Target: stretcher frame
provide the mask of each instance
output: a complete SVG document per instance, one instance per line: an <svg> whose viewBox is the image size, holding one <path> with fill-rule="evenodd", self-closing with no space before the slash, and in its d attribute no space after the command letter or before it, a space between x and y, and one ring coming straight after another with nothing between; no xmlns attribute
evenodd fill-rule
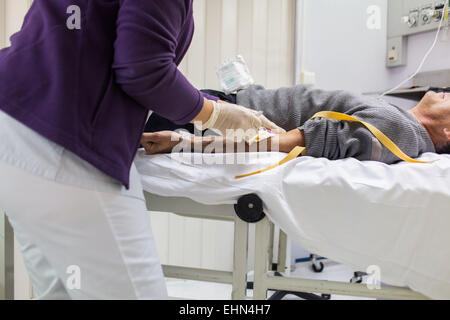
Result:
<svg viewBox="0 0 450 320"><path fill-rule="evenodd" d="M233 221L235 225L234 244L233 271L231 272L163 265L164 277L173 278L232 284L232 300L241 300L248 299L247 292L247 275L249 223L242 220L237 216L233 205L204 205L187 198L175 197L163 197L144 192L149 210L154 211L167 212L189 217L226 221ZM264 217L260 222L256 222L253 296L253 300L265 300L269 290L287 291L350 296L402 300L424 300L428 298L407 288L384 286L380 289L370 290L365 284L346 283L342 282L306 279L290 277L281 277L272 275L273 271L268 267L272 263L273 235L273 228L268 218ZM14 240L13 231L5 215L5 234L3 263L5 263L4 274L0 275L5 281L5 291L3 298L7 300L14 300ZM277 270L282 274L285 269L287 238L281 230L278 254L278 263Z"/></svg>
<svg viewBox="0 0 450 320"><path fill-rule="evenodd" d="M295 277L284 277L274 276L271 269L273 246L273 226L266 216L260 221L256 223L253 296L253 300L266 300L269 290L339 295L372 298L403 300L428 300L426 296L406 288L391 286L383 286L379 289L369 289L366 284L349 283L333 281L304 279ZM235 221L234 251L233 272L229 272L169 266L163 266L165 277L232 284L232 300L240 300L248 298L246 292L247 283L246 276L246 269L248 258L248 229L249 223L243 221L237 216L233 205L203 205L187 198L155 196L146 192L145 196L150 210L175 213L183 216L230 221ZM280 230L280 236L277 271L283 274L286 267L286 259L287 237L285 233Z"/></svg>
<svg viewBox="0 0 450 320"><path fill-rule="evenodd" d="M246 296L247 277L248 235L248 223L238 218L234 212L233 205L226 205L206 206L187 198L163 197L144 192L148 210L156 212L166 212L175 214L186 217L234 222L234 245L233 268L232 272L182 267L178 266L162 265L165 277L169 278L194 280L230 284L232 285L232 300L243 300Z"/></svg>
<svg viewBox="0 0 450 320"><path fill-rule="evenodd" d="M2 271L0 275L0 284L2 284L0 287L0 300L14 300L14 235L13 230L11 226L5 213L0 209L0 218L2 221L0 224L2 228L1 232L4 236L3 241L0 241L1 251L0 262L2 265L0 269Z"/></svg>
<svg viewBox="0 0 450 320"><path fill-rule="evenodd" d="M272 275L268 272L267 259L268 254L267 245L269 241L270 222L266 216L265 218L256 224L255 259L254 284L253 299L258 300L263 300L267 299L267 291L272 290L298 292L302 292L360 297L401 300L429 300L426 296L406 288L391 286L383 286L379 289L369 289L366 284L349 283L333 281L304 279L295 277L277 277Z"/></svg>

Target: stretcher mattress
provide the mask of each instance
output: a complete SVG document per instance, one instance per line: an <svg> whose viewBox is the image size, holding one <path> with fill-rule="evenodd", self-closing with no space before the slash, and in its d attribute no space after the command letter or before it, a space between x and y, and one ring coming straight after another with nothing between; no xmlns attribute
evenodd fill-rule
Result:
<svg viewBox="0 0 450 320"><path fill-rule="evenodd" d="M151 193L162 196L186 197L201 203L210 205L235 203L240 196L251 193L257 193L264 202L266 215L295 241L312 252L363 271L370 266L379 266L381 273L381 282L398 286L407 286L433 299L450 299L450 157L433 154L422 155L421 160L440 160L430 164L416 164L402 163L391 165L375 162L362 162L352 159L333 161L301 157L271 171L236 181L235 175L251 172L275 163L286 155L277 153L219 155L168 155L146 156L142 149L138 154L135 162L142 177L144 189ZM240 160L239 164L222 164L234 162Z"/></svg>

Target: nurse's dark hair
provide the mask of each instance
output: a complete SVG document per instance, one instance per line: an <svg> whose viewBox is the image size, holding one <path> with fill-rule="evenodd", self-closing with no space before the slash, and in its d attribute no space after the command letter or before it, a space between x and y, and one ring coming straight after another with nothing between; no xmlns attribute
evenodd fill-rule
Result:
<svg viewBox="0 0 450 320"><path fill-rule="evenodd" d="M436 147L436 152L439 154L450 154L450 142L446 143L448 144L444 144L440 146Z"/></svg>

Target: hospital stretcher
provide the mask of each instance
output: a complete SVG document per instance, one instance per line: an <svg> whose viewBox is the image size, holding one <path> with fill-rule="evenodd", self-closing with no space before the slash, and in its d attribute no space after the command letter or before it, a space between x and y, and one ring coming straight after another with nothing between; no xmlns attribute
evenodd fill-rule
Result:
<svg viewBox="0 0 450 320"><path fill-rule="evenodd" d="M271 270L273 246L273 227L263 212L261 207L257 202L261 200L255 195L245 196L235 205L204 205L187 198L173 197L163 197L144 192L149 210L174 213L182 216L234 222L234 242L233 271L231 272L163 265L164 277L230 284L232 284L232 300L242 300L247 298L247 275L249 224L256 223L255 246L255 270L253 284L253 299L263 300L267 298L267 292L271 290L286 292L300 293L307 297L315 297L308 293L337 294L351 296L391 299L427 299L422 295L405 288L384 287L380 290L370 290L363 284L354 284L274 276L272 271L279 273L284 273L288 267L286 263L287 235L280 230L280 237L276 270ZM4 257L5 265L3 277L5 284L3 298L8 299L14 299L14 239L12 227L6 221L5 226L7 234L5 245Z"/></svg>
<svg viewBox="0 0 450 320"><path fill-rule="evenodd" d="M236 217L235 205L240 197L256 193L263 203L266 216L261 220L256 219L255 250L254 299L264 299L268 290L293 291L402 299L421 299L427 297L438 299L450 299L450 247L446 244L450 241L448 209L450 205L450 156L424 155L421 160L440 160L429 164L410 164L402 163L391 166L375 162L362 163L354 159L334 161L304 157L294 160L283 166L260 175L238 180L234 179L236 175L260 169L283 158L285 154L262 154L253 161L250 154L245 155L244 163L218 164L208 161L196 163L193 155L184 155L179 159L174 159L169 155L147 156L142 149L138 154L135 162L140 173L150 210L235 221L235 233L234 272L218 272L210 270L182 269L172 266L163 267L167 276L220 282L233 284L233 299L245 298L248 233L248 223ZM273 276L269 269L270 221L277 225L293 240L298 242L307 250L362 271L371 265L380 265L382 273L382 281L398 287L384 287L380 290L369 290L362 284L334 282ZM206 160L225 155L196 155ZM4 261L14 261L10 255ZM8 278L10 284L12 277L10 272ZM414 292L403 287L414 288ZM11 284L7 285L11 293Z"/></svg>
<svg viewBox="0 0 450 320"><path fill-rule="evenodd" d="M263 203L266 217L260 221L256 221L254 298L264 299L268 290L273 290L403 299L445 299L450 297L450 250L446 244L450 241L448 208L450 204L450 157L431 154L424 155L421 160L427 161L440 160L429 164L411 164L401 163L390 166L376 162L360 162L354 159L334 161L304 157L294 160L283 166L262 174L243 179L233 179L236 175L260 169L283 158L286 154L264 154L253 161L246 155L245 163L216 163L209 161L196 163L190 154L174 160L170 155L147 156L143 150L137 155L136 164L143 178L143 190L156 196L149 200L150 208L157 206L164 212L171 211L164 207L164 197L171 196L170 206L177 206L176 213L182 213L187 206L183 204L188 198L208 216L213 216L218 207L228 210L230 217L235 215L234 204L244 195L256 193ZM299 243L307 250L362 271L371 266L379 266L382 272L381 281L393 286L385 286L380 290L368 290L365 285L356 283L344 283L273 276L269 263L271 239L270 230L271 223L276 224L293 240ZM204 158L225 157L217 154L199 156ZM235 252L235 256L244 257L244 252ZM245 287L241 281L240 288Z"/></svg>
<svg viewBox="0 0 450 320"><path fill-rule="evenodd" d="M166 277L173 278L232 284L232 300L241 300L247 298L247 270L249 234L248 229L250 223L256 223L254 272L253 289L253 299L262 300L267 299L268 290L283 292L300 293L302 296L320 298L310 293L318 293L330 295L334 294L350 296L391 299L428 299L422 295L406 288L385 286L377 290L371 290L364 284L358 284L304 279L287 277L275 276L273 271L282 274L286 271L286 259L287 237L285 233L281 231L276 269L272 271L272 257L270 256L273 251L273 229L270 222L262 211L262 207L257 204L259 198L255 195L248 195L240 198L237 205L204 205L187 198L164 197L145 192L150 211L168 212L188 217L234 221L235 225L233 267L233 271L229 272L164 265L163 270ZM246 206L250 206L252 210L244 210ZM238 210L238 206L244 209Z"/></svg>

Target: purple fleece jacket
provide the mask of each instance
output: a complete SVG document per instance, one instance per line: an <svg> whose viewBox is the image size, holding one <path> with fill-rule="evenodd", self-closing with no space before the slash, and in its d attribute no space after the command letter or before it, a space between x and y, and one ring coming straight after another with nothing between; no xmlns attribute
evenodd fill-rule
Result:
<svg viewBox="0 0 450 320"><path fill-rule="evenodd" d="M11 47L0 50L0 109L50 140L64 147L128 187L130 168L137 150L149 110L179 124L188 123L199 113L203 105L203 96L177 69L191 42L194 30L192 0L35 0L25 19L21 30L11 37Z"/></svg>

